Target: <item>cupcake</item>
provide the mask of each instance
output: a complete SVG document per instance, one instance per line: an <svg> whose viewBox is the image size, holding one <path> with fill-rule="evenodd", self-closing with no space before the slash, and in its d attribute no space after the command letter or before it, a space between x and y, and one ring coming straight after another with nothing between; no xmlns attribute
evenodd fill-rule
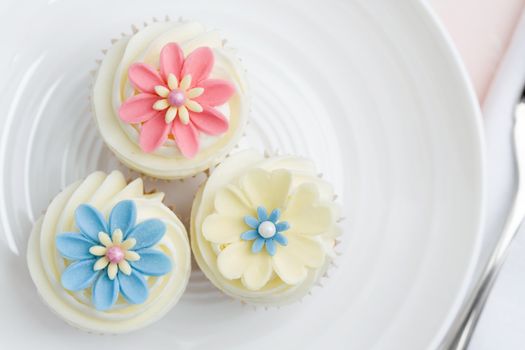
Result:
<svg viewBox="0 0 525 350"><path fill-rule="evenodd" d="M193 22L155 22L116 41L106 54L98 70L92 92L92 107L99 130L106 144L123 163L133 169L153 177L164 179L174 179L192 176L216 164L225 157L238 142L243 133L247 120L247 93L243 69L233 49L224 46L224 41L216 31L208 31L201 24Z"/></svg>
<svg viewBox="0 0 525 350"><path fill-rule="evenodd" d="M332 186L318 177L315 168L311 162L305 159L292 156L264 157L254 151L247 150L229 157L216 168L197 193L192 209L191 228L191 242L195 260L208 279L224 293L248 303L270 306L278 306L300 300L325 273L335 255L334 249L339 231L336 221L339 216L339 206L335 204Z"/></svg>
<svg viewBox="0 0 525 350"><path fill-rule="evenodd" d="M186 231L182 223L172 211L162 203L164 194L159 192L144 194L142 179L136 179L128 184L121 172L115 171L107 175L102 172L94 172L85 179L69 186L55 197L42 217L36 223L29 239L27 258L30 274L42 299L54 312L74 327L91 332L117 334L139 329L159 319L176 304L186 287L190 272L190 249Z"/></svg>

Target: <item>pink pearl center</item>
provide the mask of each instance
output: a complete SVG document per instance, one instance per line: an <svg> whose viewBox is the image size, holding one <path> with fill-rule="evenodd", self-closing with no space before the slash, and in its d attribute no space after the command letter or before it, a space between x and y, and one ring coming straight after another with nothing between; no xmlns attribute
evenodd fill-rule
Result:
<svg viewBox="0 0 525 350"><path fill-rule="evenodd" d="M172 105L178 107L182 106L184 103L186 98L185 95L184 91L183 91L179 89L173 89L168 95L168 102Z"/></svg>
<svg viewBox="0 0 525 350"><path fill-rule="evenodd" d="M118 246L113 246L108 249L106 255L107 259L112 263L117 263L121 262L124 258L124 253L122 249Z"/></svg>

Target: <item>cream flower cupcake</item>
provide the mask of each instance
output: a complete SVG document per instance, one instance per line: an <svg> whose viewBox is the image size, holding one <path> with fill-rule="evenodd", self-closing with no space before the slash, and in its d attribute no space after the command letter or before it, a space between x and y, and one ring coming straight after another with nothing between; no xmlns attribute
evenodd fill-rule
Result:
<svg viewBox="0 0 525 350"><path fill-rule="evenodd" d="M243 69L233 50L224 46L224 41L216 31L208 31L198 22L156 22L115 42L106 54L97 73L92 95L93 111L101 134L107 145L124 164L138 171L157 178L172 179L187 177L209 168L222 160L239 141L247 121L247 93Z"/></svg>
<svg viewBox="0 0 525 350"><path fill-rule="evenodd" d="M216 168L197 194L192 210L191 231L191 240L194 256L201 269L214 285L229 295L249 303L265 305L282 305L301 299L324 274L335 255L334 248L339 229L336 224L339 214L339 208L334 202L332 186L319 178L312 163L305 159L290 156L265 158L254 151L244 151L229 157Z"/></svg>
<svg viewBox="0 0 525 350"><path fill-rule="evenodd" d="M123 333L141 328L159 319L176 304L186 287L190 272L190 248L185 228L173 212L162 203L163 193L144 194L142 179L137 179L128 184L120 172L115 171L108 175L102 172L95 172L82 181L72 184L54 198L46 212L36 223L29 240L27 258L30 274L42 298L48 306L68 323L80 329L98 333Z"/></svg>

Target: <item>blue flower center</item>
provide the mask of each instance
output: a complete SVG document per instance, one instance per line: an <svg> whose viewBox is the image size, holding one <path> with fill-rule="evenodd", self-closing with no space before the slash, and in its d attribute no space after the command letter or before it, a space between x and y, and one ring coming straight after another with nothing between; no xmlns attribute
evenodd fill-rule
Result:
<svg viewBox="0 0 525 350"><path fill-rule="evenodd" d="M260 235L264 238L268 239L273 237L276 233L276 228L275 224L271 221L264 221L259 224L259 225L257 230Z"/></svg>

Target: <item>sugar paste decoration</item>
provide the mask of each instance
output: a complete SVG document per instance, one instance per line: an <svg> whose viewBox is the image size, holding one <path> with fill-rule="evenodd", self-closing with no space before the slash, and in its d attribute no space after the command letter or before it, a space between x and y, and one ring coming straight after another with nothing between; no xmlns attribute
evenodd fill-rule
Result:
<svg viewBox="0 0 525 350"><path fill-rule="evenodd" d="M107 310L112 308L120 295L130 304L141 304L148 298L148 285L144 276L163 276L172 270L171 260L162 252L153 248L164 236L167 226L159 219L148 219L136 225L136 207L134 202L126 199L116 204L110 212L108 223L100 212L91 205L83 204L78 207L75 212L75 220L80 232L60 233L56 238L56 246L61 256L71 262L63 272L61 278L61 283L64 288L70 291L79 291L92 287L92 303L97 310Z"/></svg>
<svg viewBox="0 0 525 350"><path fill-rule="evenodd" d="M238 184L230 184L218 190L214 199L214 211L203 220L202 231L204 238L213 244L219 252L217 256L217 267L223 277L229 280L240 279L241 283L250 290L261 290L273 277L278 276L285 284L294 285L302 282L307 276L309 269L323 266L326 256L321 235L331 230L335 226L334 214L329 203L322 201L316 184L306 182L292 187L292 173L287 170L268 171L261 169L252 169L241 177ZM270 214L266 208L271 208Z"/></svg>
<svg viewBox="0 0 525 350"><path fill-rule="evenodd" d="M159 69L144 63L133 63L128 70L128 76L131 83L138 93L126 100L119 108L119 115L122 120L131 124L140 124L140 133L139 142L141 149L145 152L152 152L164 144L170 134L174 137L175 143L185 157L192 158L196 155L199 149L199 132L211 135L220 135L228 130L229 123L225 116L215 108L227 102L235 92L233 84L225 80L208 78L214 66L214 58L213 51L208 47L200 47L193 51L185 58L181 47L176 43L168 43L161 50L159 61Z"/></svg>
<svg viewBox="0 0 525 350"><path fill-rule="evenodd" d="M262 206L257 207L257 218L249 215L245 216L244 219L245 223L252 229L241 234L241 239L249 241L253 240L252 251L254 253L260 252L265 245L267 253L274 256L276 252L276 242L283 246L288 245L288 239L281 232L288 230L291 226L285 221L277 222L282 212L279 208L273 209L269 216L267 210Z"/></svg>

